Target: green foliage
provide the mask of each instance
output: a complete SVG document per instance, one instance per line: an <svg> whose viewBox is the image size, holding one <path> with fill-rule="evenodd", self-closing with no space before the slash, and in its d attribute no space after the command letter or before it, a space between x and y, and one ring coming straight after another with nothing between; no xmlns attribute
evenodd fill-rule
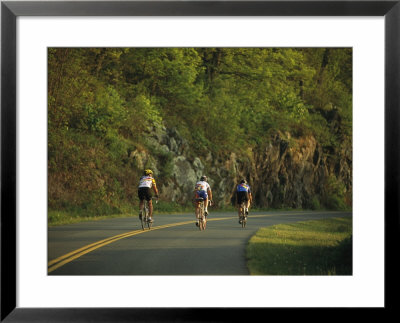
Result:
<svg viewBox="0 0 400 323"><path fill-rule="evenodd" d="M145 133L154 127L177 128L189 145L191 154L203 156L210 151L219 154L226 152L243 153L244 147L257 149L266 145L277 132L290 134L294 137L313 136L333 160L342 143L351 143L352 123L352 50L345 48L55 48L48 48L48 147L49 207L59 210L81 208L93 213L119 212L135 201L135 184L139 175L139 164L129 156L138 148L148 151ZM160 175L163 179L171 179L173 170L172 154L161 151L152 151L145 162L148 167L158 164ZM342 208L345 193L339 179L333 179L327 184L323 201L324 206Z"/></svg>
<svg viewBox="0 0 400 323"><path fill-rule="evenodd" d="M346 188L343 182L339 181L334 175L331 175L326 182L325 189L325 193L323 197L323 203L328 209L337 210L345 210L347 207L345 201L346 192Z"/></svg>
<svg viewBox="0 0 400 323"><path fill-rule="evenodd" d="M316 196L315 196L311 199L310 204L310 209L314 210L318 210L321 209L320 201L318 197Z"/></svg>

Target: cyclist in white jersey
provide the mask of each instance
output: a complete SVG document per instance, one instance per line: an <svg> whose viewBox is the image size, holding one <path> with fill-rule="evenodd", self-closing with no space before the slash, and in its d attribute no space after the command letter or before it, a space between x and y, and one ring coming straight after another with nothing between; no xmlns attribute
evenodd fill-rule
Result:
<svg viewBox="0 0 400 323"><path fill-rule="evenodd" d="M196 201L197 198L204 198L205 212L206 217L208 214L208 201L212 202L212 191L210 186L207 181L207 177L206 176L202 176L199 181L195 184L194 194L194 198L196 210L195 209L196 219L196 226L200 225L199 224L197 216L199 210L200 204L201 203Z"/></svg>
<svg viewBox="0 0 400 323"><path fill-rule="evenodd" d="M139 182L138 191L138 196L140 200L139 207L139 217L141 220L144 203L145 198L148 202L149 208L149 219L152 223L153 221L152 217L153 213L152 194L151 189L153 189L157 199L158 197L158 191L155 180L152 175L153 175L153 172L149 169L148 169L144 171L144 176L141 177Z"/></svg>

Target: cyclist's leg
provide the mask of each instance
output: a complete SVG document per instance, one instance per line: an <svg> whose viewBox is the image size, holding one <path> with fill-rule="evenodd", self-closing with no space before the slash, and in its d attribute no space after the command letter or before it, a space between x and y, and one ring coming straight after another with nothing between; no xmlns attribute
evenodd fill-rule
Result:
<svg viewBox="0 0 400 323"><path fill-rule="evenodd" d="M244 206L245 208L243 213L245 214L243 215L248 215L249 201L250 203L248 192L245 192L244 195L243 200L244 198Z"/></svg>
<svg viewBox="0 0 400 323"><path fill-rule="evenodd" d="M203 191L199 191L197 194L198 197L203 198L203 204L204 202L203 206L205 213L206 216L208 213L208 208L207 210L208 202L208 197L207 192Z"/></svg>
<svg viewBox="0 0 400 323"><path fill-rule="evenodd" d="M143 193L141 189L138 190L139 204L139 218L141 219L143 213L144 201Z"/></svg>
<svg viewBox="0 0 400 323"><path fill-rule="evenodd" d="M199 202L198 203L197 199L199 196L197 192L194 193L193 203L195 210L195 216L196 222L196 226L198 226L198 218Z"/></svg>
<svg viewBox="0 0 400 323"><path fill-rule="evenodd" d="M240 220L240 217L241 205L239 201L237 201L236 206L238 212L238 216Z"/></svg>
<svg viewBox="0 0 400 323"><path fill-rule="evenodd" d="M243 192L238 192L237 195L237 199L238 211L239 223L241 220L242 213L243 206L244 198L243 196Z"/></svg>
<svg viewBox="0 0 400 323"><path fill-rule="evenodd" d="M246 202L246 215L248 215L250 204L250 202L249 198Z"/></svg>
<svg viewBox="0 0 400 323"><path fill-rule="evenodd" d="M196 225L198 225L200 213L200 208L201 202L196 200L195 201L195 207L196 207L195 211L196 221ZM202 191L197 191L195 194L195 199L202 198L204 199L204 196Z"/></svg>
<svg viewBox="0 0 400 323"><path fill-rule="evenodd" d="M196 222L196 226L200 225L199 224L200 208L200 202L196 201L195 212Z"/></svg>
<svg viewBox="0 0 400 323"><path fill-rule="evenodd" d="M148 213L149 219L153 220L152 219L153 209L152 200L152 196L150 188L145 188L143 191L143 200L145 199L147 202L148 209L149 215Z"/></svg>
<svg viewBox="0 0 400 323"><path fill-rule="evenodd" d="M238 207L239 209L238 215L239 219L239 223L242 223L243 219L243 215L245 211L244 210L244 205L242 201L241 202Z"/></svg>
<svg viewBox="0 0 400 323"><path fill-rule="evenodd" d="M243 193L241 192L237 192L237 204L240 206L243 200Z"/></svg>
<svg viewBox="0 0 400 323"><path fill-rule="evenodd" d="M142 214L144 205L144 200L140 200L139 207L139 214Z"/></svg>

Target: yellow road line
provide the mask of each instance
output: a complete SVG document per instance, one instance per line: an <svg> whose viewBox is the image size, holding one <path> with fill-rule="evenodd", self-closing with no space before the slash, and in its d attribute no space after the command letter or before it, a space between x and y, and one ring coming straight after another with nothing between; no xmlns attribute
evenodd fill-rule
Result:
<svg viewBox="0 0 400 323"><path fill-rule="evenodd" d="M108 241L113 240L116 238L130 234L140 230L138 230L130 232L126 233L125 233L115 236L107 238L85 246L76 250L73 251L62 256L52 260L48 263L48 266L50 266L60 261L84 250L90 248Z"/></svg>
<svg viewBox="0 0 400 323"><path fill-rule="evenodd" d="M75 250L48 262L48 273L49 273L74 260L90 252L119 240L139 234L156 230L161 229L193 223L193 220L188 221L157 226L152 228L151 230L137 230L124 233L108 238L98 241ZM217 221L237 218L237 216L232 217L228 217L207 219L209 221ZM252 215L253 218L258 217L264 217L268 216L279 215L280 214L263 214L259 215ZM314 213L291 213L290 215L308 215Z"/></svg>
<svg viewBox="0 0 400 323"><path fill-rule="evenodd" d="M48 273L49 273L74 260L92 251L116 241L139 234L165 228L193 223L193 220L183 222L164 225L157 226L152 228L152 230L137 230L122 234L117 235L94 243L88 245L73 251L64 255L53 260L48 263Z"/></svg>

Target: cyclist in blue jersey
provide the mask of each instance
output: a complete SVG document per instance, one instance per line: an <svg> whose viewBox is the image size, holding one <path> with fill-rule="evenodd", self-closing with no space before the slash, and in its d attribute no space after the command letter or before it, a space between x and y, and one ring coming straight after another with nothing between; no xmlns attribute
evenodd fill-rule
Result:
<svg viewBox="0 0 400 323"><path fill-rule="evenodd" d="M250 205L252 201L252 196L250 187L245 179L244 179L237 185L236 190L236 201L238 210L239 222L240 224L240 207L242 202L244 201L245 203L245 214L248 215Z"/></svg>

